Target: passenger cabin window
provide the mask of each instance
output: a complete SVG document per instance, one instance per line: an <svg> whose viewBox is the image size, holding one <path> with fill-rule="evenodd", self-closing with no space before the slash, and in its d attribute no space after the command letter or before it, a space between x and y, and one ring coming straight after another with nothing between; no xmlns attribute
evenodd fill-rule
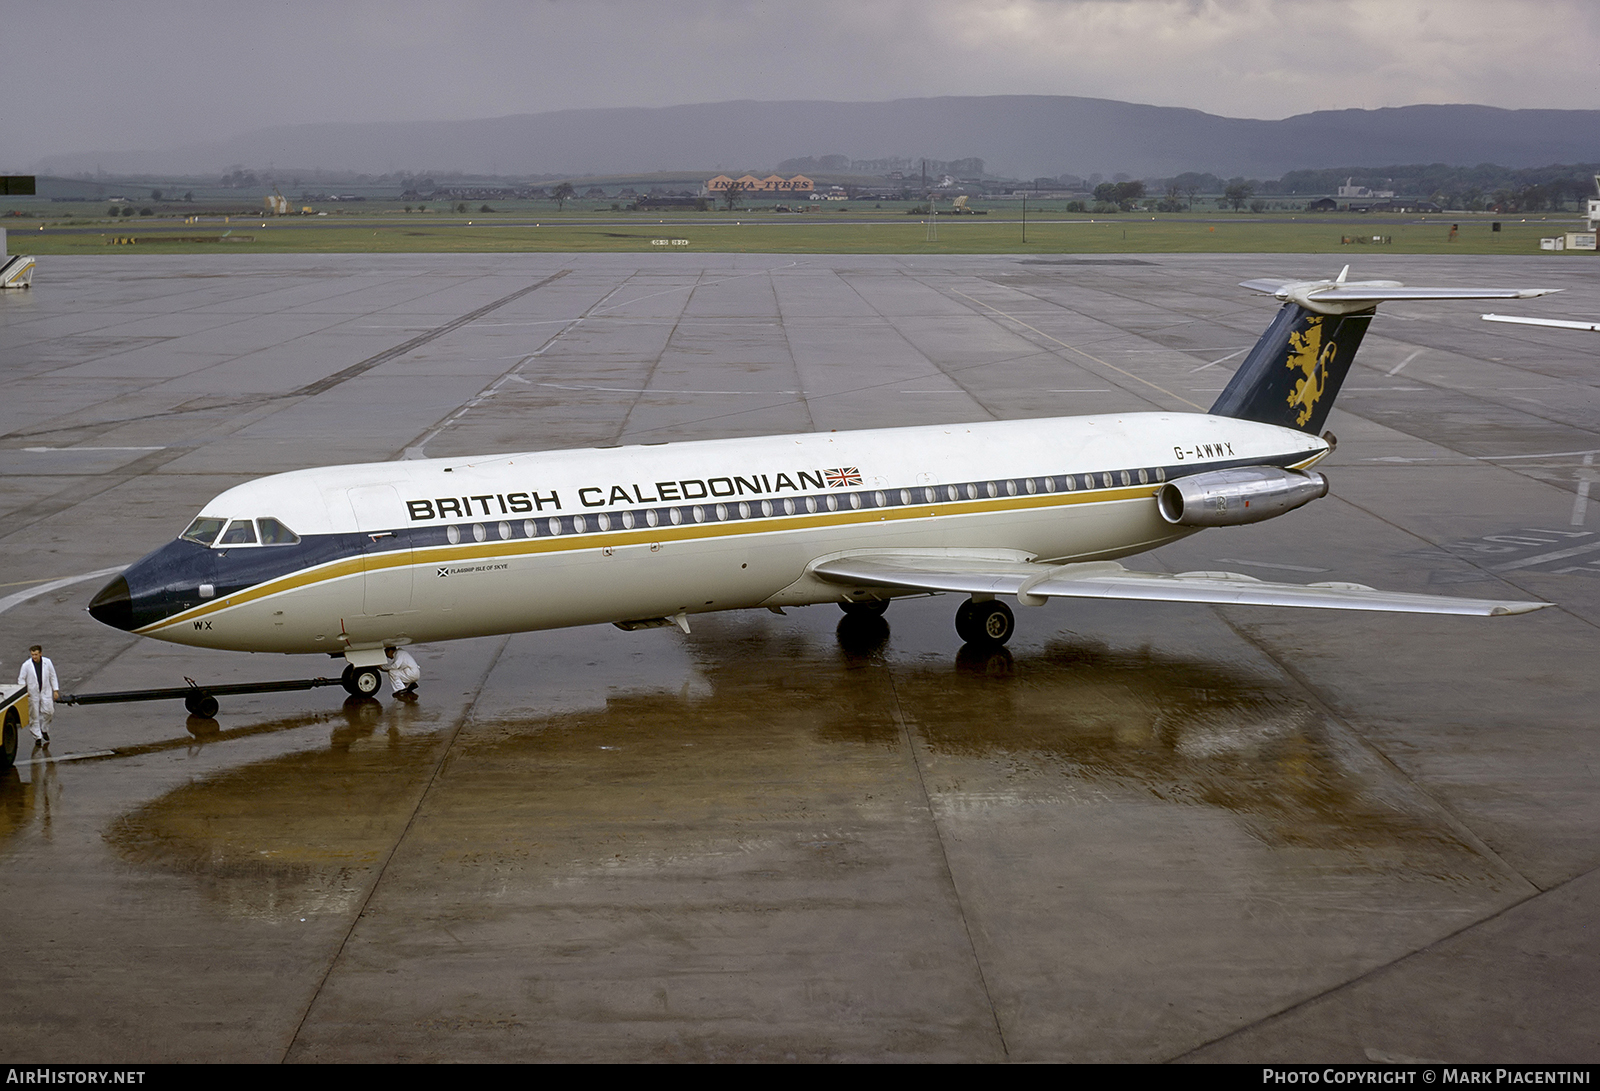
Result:
<svg viewBox="0 0 1600 1091"><path fill-rule="evenodd" d="M256 520L260 535L260 542L264 545L284 545L297 544L300 540L299 536L278 520L269 517Z"/></svg>
<svg viewBox="0 0 1600 1091"><path fill-rule="evenodd" d="M218 541L218 546L225 547L243 545L253 545L257 542L254 526L251 520L234 520Z"/></svg>
<svg viewBox="0 0 1600 1091"><path fill-rule="evenodd" d="M180 538L193 541L204 546L211 546L228 520L201 516L193 521L187 529L181 534Z"/></svg>

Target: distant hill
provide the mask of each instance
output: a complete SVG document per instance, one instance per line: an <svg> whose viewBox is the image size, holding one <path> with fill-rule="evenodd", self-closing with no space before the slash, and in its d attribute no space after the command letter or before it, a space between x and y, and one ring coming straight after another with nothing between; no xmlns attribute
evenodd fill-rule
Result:
<svg viewBox="0 0 1600 1091"><path fill-rule="evenodd" d="M274 126L225 140L161 150L105 150L47 157L35 166L37 173L209 174L241 164L254 168L388 172L461 171L505 176L543 174L590 175L669 170L756 170L803 156L983 158L989 173L1015 177L1127 173L1141 178L1190 171L1271 179L1293 170L1335 167L1342 164L1433 163L1519 167L1600 159L1600 110L1509 110L1477 105L1422 105L1372 110L1321 111L1272 121L1220 117L1195 110L1067 96L994 96L911 99L872 103L744 101L651 108L586 109L451 122L329 123Z"/></svg>

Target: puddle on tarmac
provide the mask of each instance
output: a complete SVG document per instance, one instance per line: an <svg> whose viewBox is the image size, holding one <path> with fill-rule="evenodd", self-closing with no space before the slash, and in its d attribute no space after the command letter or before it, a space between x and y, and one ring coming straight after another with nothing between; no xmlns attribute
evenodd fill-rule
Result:
<svg viewBox="0 0 1600 1091"><path fill-rule="evenodd" d="M1219 808L1237 815L1255 836L1272 845L1351 850L1370 862L1387 851L1399 858L1478 856L1424 801L1357 741L1285 685L1200 658L1181 659L1143 649L1116 650L1088 642L1054 642L1039 653L1014 660L1010 654L963 651L953 668L920 668L897 680L898 692L933 754L1004 763L1011 791L1028 798L1058 798L1063 784L1139 791L1169 802Z"/></svg>
<svg viewBox="0 0 1600 1091"><path fill-rule="evenodd" d="M779 627L733 624L688 642L691 661L678 685L627 691L602 663L593 673L594 703L549 715L493 715L480 707L447 758L408 839L408 847L489 885L537 876L548 882L607 869L754 856L779 843L789 859L841 861L875 821L899 821L922 790L904 748L907 729L924 749L935 809L1058 806L1066 821L1129 797L1224 810L1269 847L1317 850L1331 866L1441 880L1484 877L1486 864L1406 784L1284 684L1221 662L1064 641L1021 655L963 652L953 660L888 663L870 645ZM105 835L125 862L193 876L226 913L275 919L349 905L404 832L438 763L439 729L408 730L398 719L416 711L389 705L372 724L340 724L326 746L253 763L189 783L116 820Z"/></svg>
<svg viewBox="0 0 1600 1091"><path fill-rule="evenodd" d="M325 746L281 755L196 779L113 821L104 836L124 862L196 877L210 899L232 915L284 921L311 912L347 910L363 889L362 874L379 863L409 820L422 785L435 767L441 736L431 721L421 724L414 705L350 701L332 723Z"/></svg>

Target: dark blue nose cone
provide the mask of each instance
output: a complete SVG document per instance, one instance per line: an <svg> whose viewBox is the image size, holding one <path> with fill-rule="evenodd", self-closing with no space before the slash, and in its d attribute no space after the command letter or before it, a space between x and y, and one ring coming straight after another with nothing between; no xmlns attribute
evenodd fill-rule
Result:
<svg viewBox="0 0 1600 1091"><path fill-rule="evenodd" d="M127 581L122 575L118 575L97 593L91 601L88 608L90 615L100 622L124 631L131 631L135 626L131 595Z"/></svg>
<svg viewBox="0 0 1600 1091"><path fill-rule="evenodd" d="M88 612L98 621L123 631L140 632L204 602L200 589L204 584L219 585L218 562L219 553L194 542L180 539L170 542L130 565L101 589L90 602ZM236 585L254 582L248 575L238 579Z"/></svg>

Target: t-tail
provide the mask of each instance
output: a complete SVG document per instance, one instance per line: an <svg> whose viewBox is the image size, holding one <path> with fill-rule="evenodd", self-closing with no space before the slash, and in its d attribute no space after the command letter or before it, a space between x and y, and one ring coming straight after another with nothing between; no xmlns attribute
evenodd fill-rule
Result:
<svg viewBox="0 0 1600 1091"><path fill-rule="evenodd" d="M1379 303L1391 300L1466 300L1534 298L1560 289L1409 288L1396 281L1348 282L1348 265L1336 279L1312 281L1261 279L1242 282L1242 286L1276 296L1285 303L1212 407L1210 414L1284 426L1319 435Z"/></svg>

